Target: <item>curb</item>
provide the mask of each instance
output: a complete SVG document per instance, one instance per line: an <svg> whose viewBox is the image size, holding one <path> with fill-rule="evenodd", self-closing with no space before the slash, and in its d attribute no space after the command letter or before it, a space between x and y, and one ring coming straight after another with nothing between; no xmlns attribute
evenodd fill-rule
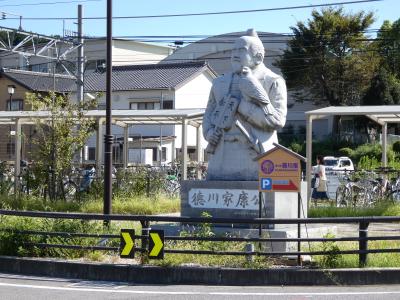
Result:
<svg viewBox="0 0 400 300"><path fill-rule="evenodd" d="M0 272L39 276L46 276L89 280L127 282L138 284L192 284L215 285L317 285L362 285L385 284L400 284L400 268L337 269L303 269L295 268L273 269L250 269L195 267L172 267L142 266L123 264L113 264L78 262L50 259L24 258L5 256L0 256Z"/></svg>

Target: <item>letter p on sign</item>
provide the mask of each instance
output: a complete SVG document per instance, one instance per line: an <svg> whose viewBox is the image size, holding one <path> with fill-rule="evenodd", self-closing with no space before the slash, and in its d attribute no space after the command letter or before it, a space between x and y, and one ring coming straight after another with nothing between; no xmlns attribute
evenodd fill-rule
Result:
<svg viewBox="0 0 400 300"><path fill-rule="evenodd" d="M272 179L270 178L261 178L261 190L271 190L272 188Z"/></svg>

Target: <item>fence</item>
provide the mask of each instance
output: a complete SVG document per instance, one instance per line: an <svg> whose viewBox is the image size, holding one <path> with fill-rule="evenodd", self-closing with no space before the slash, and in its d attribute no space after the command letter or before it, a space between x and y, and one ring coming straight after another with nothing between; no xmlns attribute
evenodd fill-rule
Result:
<svg viewBox="0 0 400 300"><path fill-rule="evenodd" d="M263 238L228 237L180 236L165 236L165 241L191 241L265 243L270 242L296 242L298 246L298 251L278 252L270 252L261 250L256 251L251 247L247 247L241 251L223 251L176 249L164 249L164 253L177 254L219 255L260 256L285 256L293 255L298 257L299 264L301 255L355 254L359 255L359 267L366 266L368 254L377 253L400 253L400 248L368 249L368 241L395 241L400 240L400 235L384 236L368 236L368 228L370 223L400 223L400 217L355 217L331 218L285 219L257 218L249 219L214 218L192 217L149 216L141 215L114 215L71 213L43 212L0 210L0 216L16 216L32 218L68 219L83 220L96 220L105 222L116 221L122 221L141 222L142 235L135 235L134 239L141 239L141 247L134 247L135 252L148 253L149 231L152 224L159 222L174 222L184 224L230 224L234 225L245 224L251 226L265 226L273 224L335 224L346 223L358 224L358 237L328 237L311 238L307 237L299 238ZM1 231L11 231L18 234L27 235L40 235L66 237L120 239L120 234L99 234L37 231L31 230L22 230L16 231L11 228L6 228ZM347 242L358 242L358 249L354 250L321 251L317 250L301 251L301 242L313 243L318 242ZM101 246L97 245L89 246L60 244L26 243L26 246L35 246L41 248L60 248L92 251L97 250L118 252L120 247Z"/></svg>

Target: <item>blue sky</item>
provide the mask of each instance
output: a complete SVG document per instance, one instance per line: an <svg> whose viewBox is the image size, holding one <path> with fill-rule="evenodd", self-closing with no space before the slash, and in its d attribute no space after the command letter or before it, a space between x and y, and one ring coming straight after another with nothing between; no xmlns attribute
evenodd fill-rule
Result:
<svg viewBox="0 0 400 300"><path fill-rule="evenodd" d="M113 20L113 36L126 36L159 35L165 36L178 35L213 35L237 31L242 31L250 27L260 31L280 33L290 33L290 26L295 25L296 21L306 21L310 16L311 8L289 10L212 16L198 16L174 18ZM340 2L345 2L350 0L285 0L277 1L255 0L242 1L234 0L203 0L199 1L183 0L171 0L167 1L159 0L138 1L130 0L113 0L113 16L131 16L225 11L259 9ZM0 0L0 11L21 15L25 18L32 17L76 17L78 1L72 0ZM375 12L377 20L371 28L379 28L385 19L394 21L400 18L400 2L396 0L383 0L385 1L359 4L351 4L343 6L347 12L355 12L362 10ZM45 34L62 34L63 26L63 20L51 21L27 20L23 19L22 24L24 30ZM86 2L81 2L84 8L84 16L91 17L106 16L106 0L90 0ZM85 20L84 27L85 34L97 36L104 36L106 32L106 20ZM0 20L0 26L17 28L20 21L7 19ZM66 20L64 24L66 29L77 30L73 20ZM47 2L71 2L49 5L43 4Z"/></svg>

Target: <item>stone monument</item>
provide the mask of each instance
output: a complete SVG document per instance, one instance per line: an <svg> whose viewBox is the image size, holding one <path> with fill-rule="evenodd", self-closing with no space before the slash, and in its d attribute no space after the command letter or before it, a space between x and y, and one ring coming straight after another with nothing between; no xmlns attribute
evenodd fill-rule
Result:
<svg viewBox="0 0 400 300"><path fill-rule="evenodd" d="M234 44L231 57L232 71L217 78L213 82L208 103L203 119L203 136L209 143L206 150L209 155L207 177L205 181L184 181L181 187L181 215L186 216L200 216L204 210L215 217L238 218L251 218L258 217L259 210L258 199L258 167L257 156L275 147L273 143L278 143L277 130L285 126L287 110L287 93L284 79L267 68L263 63L265 49L257 34L253 29L249 29L244 36L237 38ZM293 212L288 206L287 193L266 193L263 217L297 217L297 194L293 192ZM278 198L285 199L279 203Z"/></svg>
<svg viewBox="0 0 400 300"><path fill-rule="evenodd" d="M210 155L208 167L207 180L238 181L253 181L258 180L258 165L254 158L258 155L273 148L273 143L278 143L277 130L285 126L287 110L287 93L284 79L267 68L263 63L264 55L264 47L256 32L250 29L245 36L239 37L235 42L231 59L233 72L220 76L214 80L208 103L203 120L203 134L209 145L206 150Z"/></svg>

